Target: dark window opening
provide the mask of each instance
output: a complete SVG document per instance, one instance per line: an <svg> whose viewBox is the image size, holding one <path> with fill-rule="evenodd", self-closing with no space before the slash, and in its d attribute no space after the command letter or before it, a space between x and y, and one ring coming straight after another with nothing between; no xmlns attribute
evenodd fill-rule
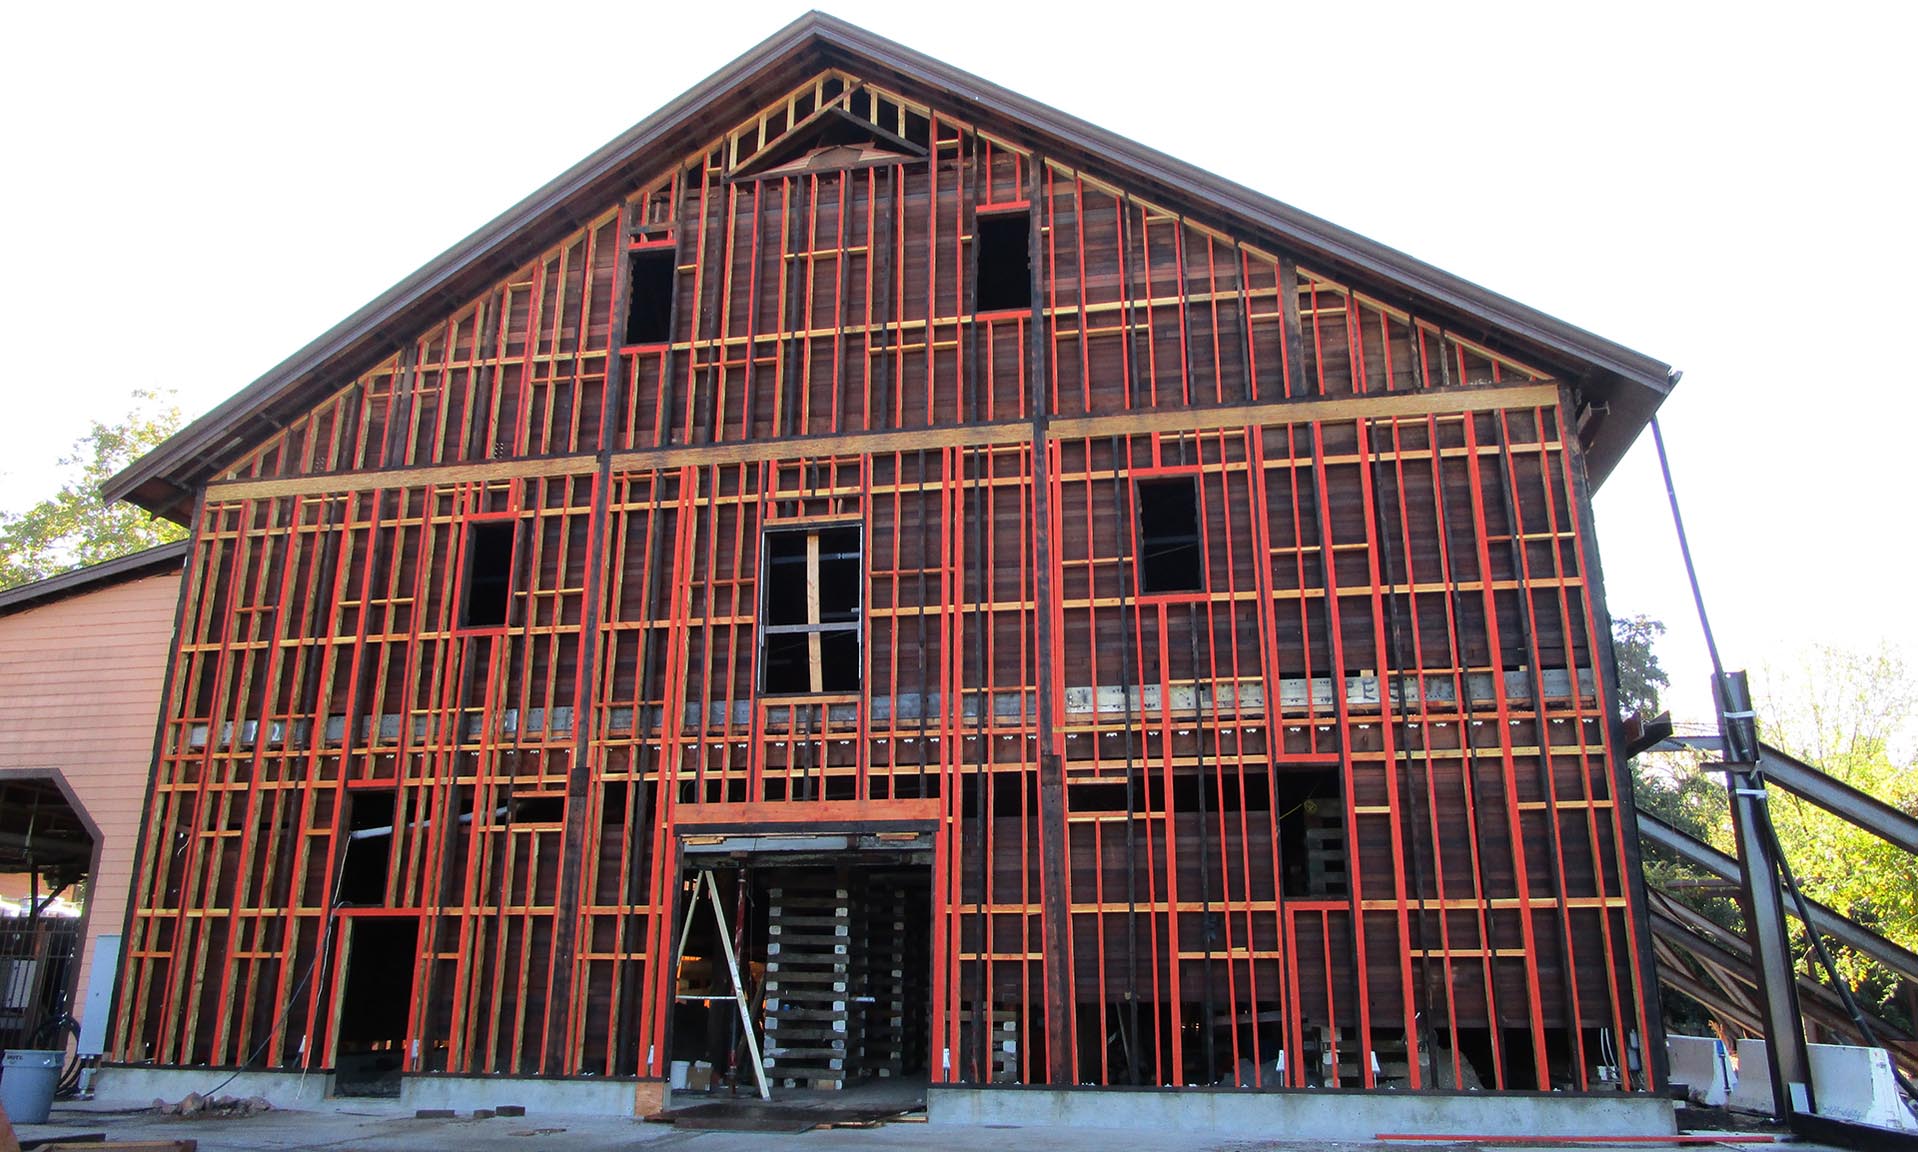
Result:
<svg viewBox="0 0 1918 1152"><path fill-rule="evenodd" d="M975 238L977 246L976 296L975 311L982 312L1031 308L1030 226L1029 213L1021 211L977 216L975 224Z"/></svg>
<svg viewBox="0 0 1918 1152"><path fill-rule="evenodd" d="M676 275L676 258L674 249L663 247L634 252L630 255L625 340L627 344L646 344L667 342L671 337L671 317Z"/></svg>
<svg viewBox="0 0 1918 1152"><path fill-rule="evenodd" d="M860 688L863 573L860 528L849 526L811 530L770 531L765 537L761 660L763 692L770 694L851 693Z"/></svg>
<svg viewBox="0 0 1918 1152"><path fill-rule="evenodd" d="M809 535L796 532L782 532L767 534L765 560L765 623L776 625L803 624L807 622L806 605L806 567Z"/></svg>
<svg viewBox="0 0 1918 1152"><path fill-rule="evenodd" d="M1178 478L1139 481L1137 488L1141 555L1140 568L1141 594L1153 594L1203 591L1205 587L1204 557L1200 529L1197 477Z"/></svg>
<svg viewBox="0 0 1918 1152"><path fill-rule="evenodd" d="M811 690L808 669L810 647L806 637L799 635L767 635L763 649L763 669L765 692L773 694L803 692Z"/></svg>
<svg viewBox="0 0 1918 1152"><path fill-rule="evenodd" d="M350 791L347 809L347 833L336 896L337 905L365 907L386 905L387 901L387 883L396 815L396 794L390 791Z"/></svg>
<svg viewBox="0 0 1918 1152"><path fill-rule="evenodd" d="M498 627L506 623L510 595L515 523L511 521L472 523L468 528L468 549L462 622L468 628Z"/></svg>
<svg viewBox="0 0 1918 1152"><path fill-rule="evenodd" d="M765 638L765 692L769 694L822 693L845 693L857 691L860 685L860 654L858 633L854 628L810 632L772 633Z"/></svg>
<svg viewBox="0 0 1918 1152"><path fill-rule="evenodd" d="M627 818L626 808L628 795L627 783L623 781L610 781L603 785L601 796L600 818L603 826L612 826L623 825Z"/></svg>
<svg viewBox="0 0 1918 1152"><path fill-rule="evenodd" d="M511 822L515 824L562 824L565 817L565 797L557 795L522 795L513 797L511 809Z"/></svg>
<svg viewBox="0 0 1918 1152"><path fill-rule="evenodd" d="M1314 898L1342 898L1348 893L1346 840L1341 776L1336 769L1280 769L1276 775L1281 857L1284 863L1284 894L1289 897Z"/></svg>

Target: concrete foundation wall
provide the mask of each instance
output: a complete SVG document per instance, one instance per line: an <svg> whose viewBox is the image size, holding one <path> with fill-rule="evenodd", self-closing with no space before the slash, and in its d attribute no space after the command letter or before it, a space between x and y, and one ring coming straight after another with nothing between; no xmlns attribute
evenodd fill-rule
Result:
<svg viewBox="0 0 1918 1152"><path fill-rule="evenodd" d="M635 1116L637 1081L487 1077L404 1076L398 1106L404 1109L454 1109L462 1112L505 1105L522 1105L529 1114ZM157 1098L174 1103L191 1092L241 1097L262 1096L279 1109L319 1109L365 1103L365 1097L330 1097L331 1074L320 1072L242 1072L235 1075L219 1070L110 1065L101 1068L94 1079L95 1103L124 1107L144 1107Z"/></svg>
<svg viewBox="0 0 1918 1152"><path fill-rule="evenodd" d="M634 1116L636 1103L634 1080L591 1080L496 1077L409 1076L402 1079L400 1102L406 1109L452 1109L463 1112L502 1105L524 1106L529 1115L573 1115Z"/></svg>
<svg viewBox="0 0 1918 1152"><path fill-rule="evenodd" d="M1383 1133L1525 1136L1668 1136L1677 1132L1671 1101L1644 1094L1541 1094L1284 1091L969 1088L933 1086L928 1093L929 1122L944 1125L1008 1124L1171 1131L1195 1129L1274 1140L1369 1140Z"/></svg>
<svg viewBox="0 0 1918 1152"><path fill-rule="evenodd" d="M106 1065L97 1070L93 1083L96 1104L109 1104L121 1107L144 1107L158 1099L176 1103L190 1093L245 1097L261 1096L278 1109L311 1109L323 1106L331 1077L325 1073L250 1071L235 1073L215 1069Z"/></svg>

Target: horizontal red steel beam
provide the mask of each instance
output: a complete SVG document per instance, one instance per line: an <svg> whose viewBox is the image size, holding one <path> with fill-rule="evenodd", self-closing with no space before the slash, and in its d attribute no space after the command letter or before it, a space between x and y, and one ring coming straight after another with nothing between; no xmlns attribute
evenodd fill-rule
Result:
<svg viewBox="0 0 1918 1152"><path fill-rule="evenodd" d="M759 827L804 825L821 827L932 824L938 819L940 803L937 799L899 799L789 802L785 801L694 804L673 808L671 814L675 829L747 829Z"/></svg>

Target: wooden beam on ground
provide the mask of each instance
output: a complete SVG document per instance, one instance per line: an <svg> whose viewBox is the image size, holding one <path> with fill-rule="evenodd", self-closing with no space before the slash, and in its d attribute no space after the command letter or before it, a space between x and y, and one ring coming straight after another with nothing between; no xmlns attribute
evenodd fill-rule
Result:
<svg viewBox="0 0 1918 1152"><path fill-rule="evenodd" d="M64 1141L36 1145L36 1152L197 1152L197 1141L190 1139L173 1140L105 1141Z"/></svg>

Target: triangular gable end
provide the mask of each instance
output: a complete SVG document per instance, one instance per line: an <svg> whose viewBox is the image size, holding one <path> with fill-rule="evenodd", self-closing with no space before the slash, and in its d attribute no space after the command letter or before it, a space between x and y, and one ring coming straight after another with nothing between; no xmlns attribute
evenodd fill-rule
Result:
<svg viewBox="0 0 1918 1152"><path fill-rule="evenodd" d="M927 156L928 148L851 113L844 102L860 89L854 89L792 130L733 165L728 174L734 179L810 171L861 164L900 163Z"/></svg>
<svg viewBox="0 0 1918 1152"><path fill-rule="evenodd" d="M1266 248L1266 234L1228 234L1108 178L1038 154L1013 132L987 133L933 105L831 69L814 75L690 154L444 320L219 470L216 479L257 481L315 472L368 471L835 432L903 430L1022 414L1023 378L989 367L975 387L959 388L961 324L970 323L964 213L1039 212L1050 284L1045 301L1056 414L1074 417L1143 406L1188 407L1350 393L1541 381L1556 375L1449 330L1398 302L1358 290ZM642 267L680 308L677 330L646 332L615 315L615 282L625 272L628 296L643 296ZM1190 302L1188 320L1129 338L1125 318L1167 317L1168 301ZM880 151L875 141L911 142L908 132L936 147L939 159ZM1286 294L1299 332L1295 364L1285 364ZM803 300L810 318L799 347L786 335ZM1003 319L979 322L991 339L1013 335ZM1115 367L1131 357L1150 365L1129 378ZM863 394L844 380L864 364L868 377ZM847 167L833 154L857 151L866 164Z"/></svg>
<svg viewBox="0 0 1918 1152"><path fill-rule="evenodd" d="M482 353L489 339L510 359L516 341L530 342L538 356L562 350L567 309L580 308L579 351L590 352L595 325L614 323L583 311L595 290L602 305L611 300L611 207L638 173L672 167L672 157L706 157L730 182L864 166L906 170L943 146L926 112L898 92L935 94L953 128L999 144L1013 166L1042 154L1046 173L1067 172L1096 186L1124 186L1119 203L1178 206L1141 217L1148 233L1168 215L1255 258L1266 252L1296 254L1300 292L1316 283L1381 303L1381 342L1410 352L1419 333L1452 340L1452 352L1420 362L1456 365L1469 383L1468 347L1485 359L1490 380L1530 359L1553 364L1520 376L1554 375L1586 391L1593 402L1592 472L1601 479L1662 396L1669 368L1333 226L815 12L801 19L388 293L109 482L104 491L181 519L196 486L217 475L261 474L256 467L219 466L246 442L271 447L277 430L303 420L329 389L342 404L330 435L348 418L343 401L366 381L339 389L349 375L385 373L391 388L418 390L422 344L394 349L394 331L441 333L421 339ZM555 392L529 418L550 423L591 422L576 396L562 411ZM662 235L656 195L628 217L631 239ZM448 294L475 300L447 327L430 313ZM743 105L742 95L790 86L784 108ZM690 134L715 119L740 125L715 146ZM394 466L445 458L436 448L392 457ZM595 223L561 238L553 225L583 217ZM469 417L464 460L486 438ZM313 468L373 466L364 453ZM1448 336L1459 325L1506 347ZM570 445L545 443L542 451L591 450L585 441ZM533 259L502 281L508 257L522 262ZM1242 268L1249 294L1262 269ZM493 456L509 446L495 439L485 447ZM1364 361L1364 331L1354 346ZM528 389L549 383L528 376Z"/></svg>

